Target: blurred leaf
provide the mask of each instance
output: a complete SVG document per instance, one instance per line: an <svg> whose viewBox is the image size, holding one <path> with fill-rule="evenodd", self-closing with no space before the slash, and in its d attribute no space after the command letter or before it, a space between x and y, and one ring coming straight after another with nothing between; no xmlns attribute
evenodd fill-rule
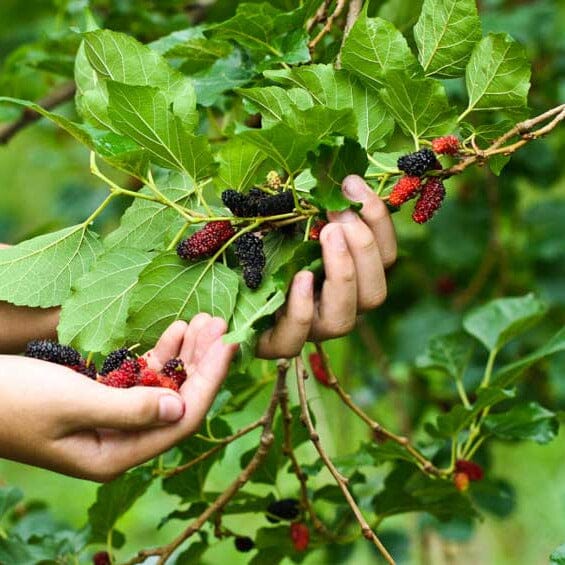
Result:
<svg viewBox="0 0 565 565"><path fill-rule="evenodd" d="M483 509L500 518L507 518L514 510L516 506L516 490L509 482L503 479L480 480L471 484L471 496L478 506Z"/></svg>
<svg viewBox="0 0 565 565"><path fill-rule="evenodd" d="M431 338L426 350L417 360L417 366L421 368L432 368L439 369L444 371L455 380L461 379L470 360L473 350L473 344L471 338L461 332Z"/></svg>
<svg viewBox="0 0 565 565"><path fill-rule="evenodd" d="M555 550L554 550L550 556L550 561L551 565L565 565L565 544L564 544L560 546Z"/></svg>
<svg viewBox="0 0 565 565"><path fill-rule="evenodd" d="M0 489L0 520L22 500L24 495L20 489L16 487L6 486L2 486Z"/></svg>
<svg viewBox="0 0 565 565"><path fill-rule="evenodd" d="M466 331L478 339L489 351L499 350L515 337L525 332L538 322L545 314L548 306L531 293L522 297L496 299L474 310L464 318L463 324Z"/></svg>

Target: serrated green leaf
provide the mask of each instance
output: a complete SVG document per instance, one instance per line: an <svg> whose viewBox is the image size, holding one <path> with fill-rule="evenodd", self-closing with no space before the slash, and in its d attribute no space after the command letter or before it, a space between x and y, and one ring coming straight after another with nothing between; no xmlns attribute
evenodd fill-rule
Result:
<svg viewBox="0 0 565 565"><path fill-rule="evenodd" d="M357 20L346 40L341 52L343 68L360 77L375 88L386 86L388 73L397 70L403 70L410 74L418 71L418 64L405 39L393 24L381 18L368 18L366 8Z"/></svg>
<svg viewBox="0 0 565 565"><path fill-rule="evenodd" d="M62 343L71 344L76 348L84 351L108 353L126 342L126 322L130 296L137 283L139 274L152 259L152 254L131 248L121 247L101 255L91 271L78 280L71 296L63 305L58 331L59 339Z"/></svg>
<svg viewBox="0 0 565 565"><path fill-rule="evenodd" d="M470 337L462 333L456 333L434 337L428 344L426 351L417 359L417 366L421 368L433 368L445 371L448 375L457 380L461 379L466 368L470 360L473 349L473 344Z"/></svg>
<svg viewBox="0 0 565 565"><path fill-rule="evenodd" d="M106 237L103 243L106 249L110 250L122 247L139 249L145 251L164 250L169 241L168 234L179 230L185 221L175 210L156 202L137 197L121 218L120 226ZM195 192L194 183L189 175L172 171L155 181L159 191L166 197L177 204L190 207L190 202ZM139 193L146 195L154 195L150 188L144 187Z"/></svg>
<svg viewBox="0 0 565 565"><path fill-rule="evenodd" d="M127 335L132 342L139 342L145 346L152 346L163 332L173 321L180 319L188 321L202 311L229 321L235 308L239 279L236 273L221 264L202 261L195 263L183 262L173 251L158 256L140 275L138 284L133 293L130 304Z"/></svg>
<svg viewBox="0 0 565 565"><path fill-rule="evenodd" d="M527 97L530 85L530 78L531 72L529 63L523 47L506 34L489 34L478 43L474 49L466 69L466 81L469 98L469 104L463 115L476 111L489 111L500 110L512 115L520 115L524 113L527 107Z"/></svg>
<svg viewBox="0 0 565 565"><path fill-rule="evenodd" d="M0 250L0 300L9 302L16 305L47 308L60 305L70 295L72 286L90 268L101 248L97 235L81 224L55 232L40 236L6 249Z"/></svg>
<svg viewBox="0 0 565 565"><path fill-rule="evenodd" d="M84 52L92 68L103 81L109 80L133 86L145 86L157 88L167 101L167 106L172 106L174 112L180 119L184 127L189 131L193 130L197 125L198 117L196 110L196 95L192 82L181 73L172 67L157 53L128 35L108 30L98 30L84 34Z"/></svg>
<svg viewBox="0 0 565 565"><path fill-rule="evenodd" d="M128 511L139 498L147 491L153 480L153 475L151 469L147 467L140 467L121 476L112 482L105 484L98 488L96 500L88 510L89 522L91 529L90 543L106 543L108 534L114 527L119 518Z"/></svg>
<svg viewBox="0 0 565 565"><path fill-rule="evenodd" d="M515 337L525 332L543 317L547 310L547 305L532 294L528 294L523 297L498 299L476 309L465 317L463 323L464 329L484 344L487 349L491 351L500 349Z"/></svg>
<svg viewBox="0 0 565 565"><path fill-rule="evenodd" d="M512 440L531 440L541 444L545 444L551 441L557 436L559 425L556 415L535 402L516 406L505 412L500 414L489 415L484 421L484 428L490 433L501 439Z"/></svg>
<svg viewBox="0 0 565 565"><path fill-rule="evenodd" d="M109 96L108 112L112 123L119 132L130 137L150 152L153 161L162 166L189 174L196 181L209 174L213 159L207 138L203 136L196 136L189 133L178 116L172 112L169 101L163 92L155 88L140 86L130 86L120 83L109 81L107 85Z"/></svg>
<svg viewBox="0 0 565 565"><path fill-rule="evenodd" d="M394 121L387 110L376 91L366 86L350 72L343 70L337 70L331 65L309 65L286 70L269 71L264 74L272 80L304 89L309 93L316 102L333 109L351 108L356 116L358 129L357 138L361 144L370 153L384 144L394 129Z"/></svg>
<svg viewBox="0 0 565 565"><path fill-rule="evenodd" d="M230 188L238 191L242 191L253 185L256 178L256 174L267 157L259 148L236 137L225 143L215 157L219 165L216 182L217 186L221 189L226 189Z"/></svg>
<svg viewBox="0 0 565 565"><path fill-rule="evenodd" d="M420 17L414 29L414 34L419 51L419 60L427 76L435 76L443 78L452 78L464 75L466 64L476 43L481 39L482 33L475 0L425 0Z"/></svg>
<svg viewBox="0 0 565 565"><path fill-rule="evenodd" d="M233 49L233 45L226 41L209 39L206 39L202 33L200 37L194 37L182 43L178 43L167 50L165 56L169 57L186 59L181 66L182 71L187 74L193 74L211 66L219 59L229 56Z"/></svg>
<svg viewBox="0 0 565 565"><path fill-rule="evenodd" d="M388 73L386 87L381 92L381 96L397 122L405 133L416 139L439 136L453 131L456 121L452 106L447 97L444 86L437 80L428 78L420 79L414 79L402 72Z"/></svg>

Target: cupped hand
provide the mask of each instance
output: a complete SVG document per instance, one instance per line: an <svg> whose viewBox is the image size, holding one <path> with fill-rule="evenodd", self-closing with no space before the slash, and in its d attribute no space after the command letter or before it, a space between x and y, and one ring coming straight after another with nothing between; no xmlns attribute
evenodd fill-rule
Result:
<svg viewBox="0 0 565 565"><path fill-rule="evenodd" d="M108 481L130 468L144 462L165 451L198 429L228 372L229 365L237 349L236 345L223 343L222 338L226 331L226 324L223 320L200 313L189 324L179 321L172 324L162 336L155 348L146 354L149 366L158 370L170 358L181 357L188 369L188 377L178 394L170 390L150 387L123 389L112 388L91 380L64 367L32 359L10 356L0 357L0 456L81 478L99 481Z"/></svg>
<svg viewBox="0 0 565 565"><path fill-rule="evenodd" d="M320 237L325 273L325 279L319 295L315 296L313 274L305 271L298 273L294 279L284 308L274 327L266 331L258 342L257 355L264 358L292 357L298 355L307 340L321 341L346 335L355 327L357 316L382 304L386 297L387 289L385 269L395 262L397 254L396 238L392 220L385 204L359 176L349 176L343 181L342 190L347 199L363 204L359 213L350 210L329 214L329 224L323 228Z"/></svg>

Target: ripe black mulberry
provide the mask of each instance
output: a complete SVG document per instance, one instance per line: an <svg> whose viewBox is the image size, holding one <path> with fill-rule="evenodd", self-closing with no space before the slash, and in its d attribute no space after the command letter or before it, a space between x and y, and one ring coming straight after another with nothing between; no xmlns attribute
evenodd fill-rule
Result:
<svg viewBox="0 0 565 565"><path fill-rule="evenodd" d="M25 352L25 356L49 362L67 366L79 366L83 360L79 352L70 346L62 345L56 342L49 340L35 340L28 343Z"/></svg>
<svg viewBox="0 0 565 565"><path fill-rule="evenodd" d="M416 177L420 177L430 170L435 169L439 164L433 150L425 148L416 152L402 156L398 160L397 164L398 168L409 176Z"/></svg>

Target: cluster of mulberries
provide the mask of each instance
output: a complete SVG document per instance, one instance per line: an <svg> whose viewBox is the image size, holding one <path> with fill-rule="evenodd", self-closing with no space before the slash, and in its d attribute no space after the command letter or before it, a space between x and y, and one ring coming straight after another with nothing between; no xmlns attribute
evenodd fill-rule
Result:
<svg viewBox="0 0 565 565"><path fill-rule="evenodd" d="M235 235L235 231L232 225L229 221L214 221L208 223L201 229L188 238L180 242L177 248L177 253L182 259L189 260L194 260L211 256L222 247L222 245Z"/></svg>
<svg viewBox="0 0 565 565"><path fill-rule="evenodd" d="M172 359L167 362L161 371L157 371L148 367L146 360L143 358L133 358L129 356L124 357L124 350L118 350L109 355L108 359L111 359L107 367L115 367L108 372L99 376L98 381L105 385L117 388L130 388L136 386L150 386L167 388L178 391L186 379L187 375L182 359ZM121 356L124 360L117 366L117 361Z"/></svg>
<svg viewBox="0 0 565 565"><path fill-rule="evenodd" d="M243 274L244 280L247 286L252 289L257 289L260 285L262 281L263 273L266 263L266 258L264 252L263 242L261 238L251 233L245 233L235 241L235 253L243 269Z"/></svg>
<svg viewBox="0 0 565 565"><path fill-rule="evenodd" d="M294 199L292 193L288 191L275 194L268 194L259 189L253 188L246 194L230 189L222 192L222 200L225 206L237 217L259 217L275 216L290 213L294 210Z"/></svg>
<svg viewBox="0 0 565 565"><path fill-rule="evenodd" d="M94 363L89 363L82 357L80 353L70 346L60 344L54 341L48 340L35 340L28 343L24 354L28 357L64 366L95 380L97 372Z"/></svg>

